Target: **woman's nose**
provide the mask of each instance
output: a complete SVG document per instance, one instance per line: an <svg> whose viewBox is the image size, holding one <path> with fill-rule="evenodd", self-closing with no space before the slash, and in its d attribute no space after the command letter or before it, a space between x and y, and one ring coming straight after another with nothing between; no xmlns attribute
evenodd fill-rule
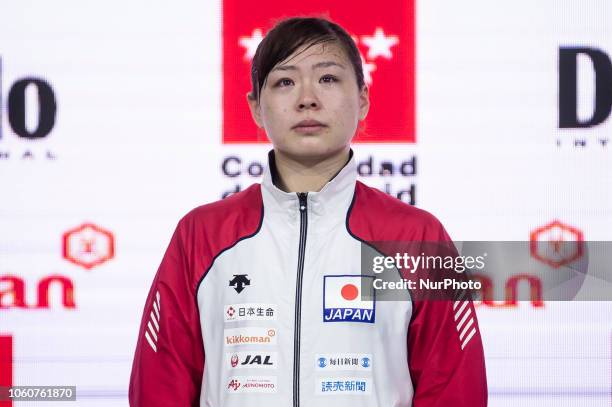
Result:
<svg viewBox="0 0 612 407"><path fill-rule="evenodd" d="M303 85L299 100L298 101L298 110L309 109L314 109L319 108L320 104L310 85L307 84Z"/></svg>

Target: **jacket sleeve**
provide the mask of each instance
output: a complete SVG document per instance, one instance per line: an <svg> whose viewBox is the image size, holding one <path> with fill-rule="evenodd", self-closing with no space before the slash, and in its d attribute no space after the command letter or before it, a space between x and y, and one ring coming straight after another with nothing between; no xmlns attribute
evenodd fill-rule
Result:
<svg viewBox="0 0 612 407"><path fill-rule="evenodd" d="M159 407L164 406L198 406L204 366L204 350L194 287L195 283L191 277L184 245L186 238L179 222L154 279L147 298L141 322L129 385L129 406Z"/></svg>
<svg viewBox="0 0 612 407"><path fill-rule="evenodd" d="M486 406L488 398L484 353L476 313L468 290L447 290L442 297L434 295L435 299L428 299L427 294L413 301L413 312L408 332L408 349L409 367L414 386L413 407L477 407ZM436 240L444 247L443 254L457 256L456 249L441 224ZM461 281L465 278L465 274L459 274L457 280Z"/></svg>
<svg viewBox="0 0 612 407"><path fill-rule="evenodd" d="M409 366L414 387L413 407L428 407L461 406L478 407L487 405L487 387L483 349L474 307L471 300L463 298L453 302L438 300L417 301L409 330L408 344Z"/></svg>

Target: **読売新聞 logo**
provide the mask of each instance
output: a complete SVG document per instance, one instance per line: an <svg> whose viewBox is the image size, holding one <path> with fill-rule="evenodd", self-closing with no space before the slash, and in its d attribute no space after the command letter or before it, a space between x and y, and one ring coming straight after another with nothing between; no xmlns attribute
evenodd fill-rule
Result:
<svg viewBox="0 0 612 407"><path fill-rule="evenodd" d="M325 275L324 280L323 289L324 293L323 306L323 322L352 322L375 323L375 300L372 290L369 290L371 294L361 292L363 288L362 283L363 279L373 279L373 276L349 275ZM372 288L371 284L365 286Z"/></svg>
<svg viewBox="0 0 612 407"><path fill-rule="evenodd" d="M318 395L368 395L372 393L372 383L369 377L331 377L329 378L318 378L315 382L315 393Z"/></svg>

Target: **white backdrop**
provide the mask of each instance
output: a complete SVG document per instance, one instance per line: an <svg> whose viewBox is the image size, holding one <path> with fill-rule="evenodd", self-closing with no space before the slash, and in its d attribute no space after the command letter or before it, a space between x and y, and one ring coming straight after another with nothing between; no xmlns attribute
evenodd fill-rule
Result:
<svg viewBox="0 0 612 407"><path fill-rule="evenodd" d="M77 385L78 400L66 406L127 406L127 387L144 299L177 220L191 208L221 198L222 193L260 180L253 176L226 177L221 170L225 157L239 157L243 174L252 162L264 163L270 144L223 143L223 110L224 84L223 39L224 18L221 1L142 2L1 1L0 6L0 180L0 336L12 336L13 385ZM609 1L454 1L429 0L417 2L415 10L416 56L412 74L415 78L416 142L354 144L358 161L392 161L396 167L415 158L416 175L362 176L363 182L396 193L413 188L414 203L438 216L455 240L528 240L532 231L555 220L582 230L585 240L612 240L612 152L606 144L612 129L612 119L588 128L559 129L559 47L590 47L612 56L612 6ZM612 397L612 304L601 302L546 302L542 308L523 302L517 307L478 307L478 311L485 349L491 406L611 405ZM54 125L47 136L33 141L19 136L10 120L21 113L9 103L11 90L23 78L39 78L50 84L57 106ZM113 234L113 257L90 269L63 258L63 234L88 222ZM578 58L578 114L586 121L594 110L594 68L588 57ZM73 304L63 305L60 286L51 286L49 307L41 307L37 295L39 282L52 275L63 276L73 284ZM107 249L100 234L77 237L80 263ZM36 129L41 106L33 85L26 89L25 123L30 132ZM351 18L386 30L385 19L352 6L354 17L343 15L340 22L351 32ZM372 71L373 91L386 66L397 61L378 61L378 71ZM18 282L25 286L24 304L19 305ZM266 4L240 5L241 14ZM376 8L393 10L398 0ZM249 36L255 27L245 25L243 35ZM409 103L392 99L387 103Z"/></svg>

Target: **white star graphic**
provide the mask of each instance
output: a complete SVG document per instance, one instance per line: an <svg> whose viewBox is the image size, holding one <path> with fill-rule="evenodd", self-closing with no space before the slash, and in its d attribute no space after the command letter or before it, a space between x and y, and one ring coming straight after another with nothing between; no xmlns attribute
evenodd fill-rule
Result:
<svg viewBox="0 0 612 407"><path fill-rule="evenodd" d="M397 36L392 35L388 36L385 35L383 29L379 27L377 27L373 36L362 36L362 41L369 49L367 55L368 59L374 59L379 56L381 56L387 59L392 58L391 47L398 44L399 40Z"/></svg>
<svg viewBox="0 0 612 407"><path fill-rule="evenodd" d="M250 37L244 36L239 37L239 44L246 48L245 59L250 61L254 56L257 48L259 44L263 39L262 30L260 29L254 29Z"/></svg>
<svg viewBox="0 0 612 407"><path fill-rule="evenodd" d="M372 83L372 79L371 72L375 70L376 70L376 66L374 63L366 62L362 55L360 54L362 60L362 64L364 77L364 81L369 87Z"/></svg>

